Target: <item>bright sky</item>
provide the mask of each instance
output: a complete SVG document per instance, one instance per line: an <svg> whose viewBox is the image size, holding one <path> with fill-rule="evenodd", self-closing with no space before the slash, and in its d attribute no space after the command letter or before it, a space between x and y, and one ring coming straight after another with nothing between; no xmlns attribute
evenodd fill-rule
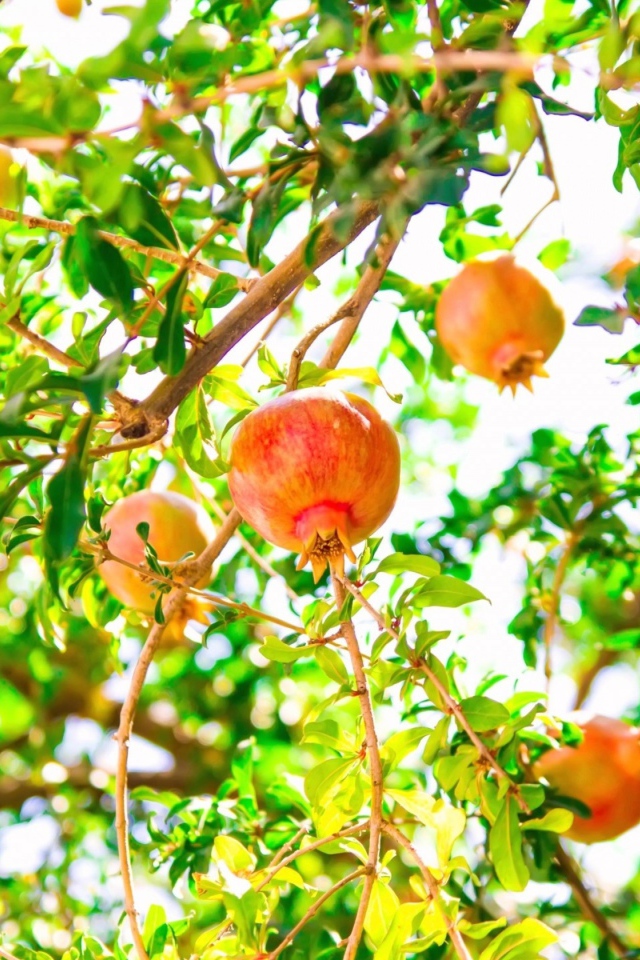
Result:
<svg viewBox="0 0 640 960"><path fill-rule="evenodd" d="M540 217L517 251L524 257L533 257L550 241L564 235L571 242L574 258L560 273L568 325L565 338L547 365L551 379L537 382L534 394L500 395L491 383L471 378L465 388L466 397L481 408L477 429L463 448L458 483L464 494L482 494L527 445L532 431L539 427L555 427L581 444L587 431L599 423L611 424L607 437L623 452L625 434L637 427L637 409L624 403L634 385L604 360L636 345L639 331L629 326L622 336L613 337L598 328L578 329L570 324L586 303L611 304L615 297L598 276L623 255L623 234L639 220L640 206L638 191L628 176L621 195L610 184L617 153L618 130L574 118L548 117L544 122L562 199ZM521 688L544 689L540 678L529 672L523 675L520 644L506 633L506 626L520 606L522 565L514 553L503 556L495 546L488 545L477 565L473 581L493 602L474 605L471 615L456 611L433 611L432 624L452 627L458 650L470 660L469 683L489 669L499 669L513 678L495 688L491 695L508 696L516 679ZM35 49L44 46L65 64L76 65L88 56L103 54L122 38L126 29L122 18L101 16L106 0L94 0L77 22L59 15L53 0L5 0L0 9L0 29L24 23L23 40ZM431 517L446 511L448 482L444 468L460 457L460 447L449 444L441 425L426 425L419 435L427 454L444 469L425 472L422 491L404 492L386 529L411 529L416 515ZM454 273L458 266L444 257L437 237L445 219L442 209L429 207L416 217L393 263L393 269L425 284ZM611 843L577 850L600 885L614 890L634 873L640 850L639 828ZM515 235L550 196L551 184L536 174L536 154L524 164L505 196L505 224ZM587 706L615 716L638 702L640 691L636 673L624 664L605 671L596 684ZM349 366L374 363L396 317L388 299L373 304L365 318L366 334L345 358ZM337 304L332 292L341 270L331 263L318 272L321 288L300 298L309 325L328 314ZM588 56L564 96L576 107L587 111L593 108L593 83ZM464 203L468 210L499 201L503 180L476 175ZM113 100L108 121L109 127L136 118L139 102L134 85ZM572 682L558 673L551 688L551 708L559 712L569 707L573 694ZM0 845L0 873L7 869L17 849L24 858L25 838L10 831ZM394 391L410 388L410 377L400 364L390 360L385 373ZM298 338L285 332L269 345L284 361ZM293 231L290 226L268 250L273 260L289 250ZM35 851L50 844L51 821L42 818L42 837L30 836ZM191 0L175 0L172 21L179 26L187 15ZM379 390L375 403L391 417L395 412L394 405ZM542 0L533 0L526 17L531 24L539 17ZM435 382L432 388L443 398L460 387ZM291 1L286 11L307 8L306 0ZM102 751L98 760L108 769L112 763ZM238 359L247 352L244 346L228 359ZM356 246L360 254L368 242L366 238ZM139 754L140 768L150 756Z"/></svg>

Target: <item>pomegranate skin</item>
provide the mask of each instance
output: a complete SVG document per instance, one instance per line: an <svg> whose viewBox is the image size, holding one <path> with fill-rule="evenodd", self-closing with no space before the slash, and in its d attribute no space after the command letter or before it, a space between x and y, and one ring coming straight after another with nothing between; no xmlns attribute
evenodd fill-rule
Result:
<svg viewBox="0 0 640 960"><path fill-rule="evenodd" d="M83 0L56 0L56 5L59 11L64 15L71 18L79 18L82 8Z"/></svg>
<svg viewBox="0 0 640 960"><path fill-rule="evenodd" d="M144 544L135 529L142 522L149 523L149 543L155 548L160 563L175 563L189 552L199 555L214 535L214 528L206 513L185 496L174 492L158 492L143 490L118 500L106 515L104 526L110 533L108 547L112 554L133 564L146 566ZM157 596L152 598L153 586L132 569L112 560L100 564L99 571L109 590L126 607L147 614L153 614ZM210 577L208 573L197 586L206 586ZM189 615L194 616L195 606Z"/></svg>
<svg viewBox="0 0 640 960"><path fill-rule="evenodd" d="M591 809L592 817L585 818L574 815L574 821L566 836L587 844L614 839L640 822L640 731L617 719L598 715L578 724L584 733L584 740L576 747L566 746L546 752L534 766L535 777L544 777L559 794L578 799Z"/></svg>
<svg viewBox="0 0 640 960"><path fill-rule="evenodd" d="M239 426L231 443L229 483L230 493L240 514L269 542L301 554L298 569L310 560L316 582L327 565L342 577L345 553L354 561L353 545L369 537L390 515L398 493L400 477L400 450L395 432L369 402L357 396L319 387L283 394L248 415Z"/></svg>
<svg viewBox="0 0 640 960"><path fill-rule="evenodd" d="M534 274L518 264L510 254L491 260L469 261L444 290L436 309L435 326L442 345L453 361L475 374L494 381L501 390L508 386L515 395L517 385L521 383L531 391L531 376L548 377L543 365L556 348L564 333L564 316L546 288Z"/></svg>

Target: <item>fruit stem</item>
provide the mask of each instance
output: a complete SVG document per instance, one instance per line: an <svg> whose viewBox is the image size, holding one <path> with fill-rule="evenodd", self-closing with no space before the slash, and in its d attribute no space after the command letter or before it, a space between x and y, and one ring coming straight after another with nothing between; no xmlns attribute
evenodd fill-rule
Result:
<svg viewBox="0 0 640 960"><path fill-rule="evenodd" d="M341 620L341 627L351 661L366 734L366 746L369 762L371 782L371 805L368 858L362 894L353 927L347 943L344 960L355 960L364 927L365 920L374 885L379 856L382 827L383 778L382 766L372 704L362 657L353 623L349 618ZM338 612L342 609L346 595L344 585L332 571L332 583L336 605Z"/></svg>

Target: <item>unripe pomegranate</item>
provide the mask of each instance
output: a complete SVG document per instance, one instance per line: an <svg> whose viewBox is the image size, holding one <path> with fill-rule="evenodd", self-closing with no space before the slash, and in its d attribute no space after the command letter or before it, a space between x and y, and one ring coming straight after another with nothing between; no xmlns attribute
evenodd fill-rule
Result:
<svg viewBox="0 0 640 960"><path fill-rule="evenodd" d="M494 381L501 391L508 386L514 394L520 382L531 391L531 376L548 376L543 365L556 348L562 337L564 328L563 314L544 285L528 270L518 265L510 254L491 260L479 260L468 263L443 291L436 309L435 326L442 345L453 360L471 372Z"/></svg>
<svg viewBox="0 0 640 960"><path fill-rule="evenodd" d="M536 777L544 777L559 794L580 800L591 809L591 818L576 816L567 836L580 842L592 843L615 838L640 822L640 731L617 719L598 715L579 723L585 737L577 747L565 746L547 751L533 767Z"/></svg>
<svg viewBox="0 0 640 960"><path fill-rule="evenodd" d="M240 424L233 439L230 455L229 489L238 511L267 541L301 554L298 570L310 560L316 582L327 565L341 577L344 572L344 553L354 562L353 545L369 537L390 515L399 489L400 455L396 434L370 403L356 395L320 388L311 388L281 395L248 415Z"/></svg>
<svg viewBox="0 0 640 960"><path fill-rule="evenodd" d="M214 536L213 525L205 512L185 496L174 492L158 492L143 490L118 500L106 515L104 526L110 533L108 548L113 555L132 564L146 566L144 543L136 529L140 523L147 523L149 527L148 543L156 550L160 564L174 564L188 553L199 555ZM99 570L109 590L125 607L150 615L154 612L158 591L149 579L115 560L108 560L100 565ZM202 605L188 599L181 618L182 626L189 618L198 618L199 609ZM208 573L197 586L206 586L210 577Z"/></svg>
<svg viewBox="0 0 640 960"><path fill-rule="evenodd" d="M56 0L56 5L59 11L64 15L73 18L77 18L81 13L83 4L83 0Z"/></svg>

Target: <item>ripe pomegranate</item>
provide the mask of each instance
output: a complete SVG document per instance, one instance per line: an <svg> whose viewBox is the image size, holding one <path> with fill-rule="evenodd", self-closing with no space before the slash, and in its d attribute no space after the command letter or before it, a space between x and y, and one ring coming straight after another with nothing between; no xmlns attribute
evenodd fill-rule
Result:
<svg viewBox="0 0 640 960"><path fill-rule="evenodd" d="M545 752L533 768L536 777L544 777L559 794L578 799L589 807L592 815L588 818L576 816L567 836L582 843L593 843L615 838L640 822L640 731L617 719L598 715L578 723L585 736L577 747L565 746Z"/></svg>
<svg viewBox="0 0 640 960"><path fill-rule="evenodd" d="M73 18L79 17L83 4L83 0L56 0L56 5L59 11L64 15Z"/></svg>
<svg viewBox="0 0 640 960"><path fill-rule="evenodd" d="M519 382L531 390L531 376L548 376L543 365L556 348L563 335L565 317L544 285L528 270L518 265L511 255L504 255L492 260L478 260L466 264L441 295L436 311L435 327L443 346L455 363L459 363L471 372L494 381L501 390L508 386L514 395Z"/></svg>
<svg viewBox="0 0 640 960"><path fill-rule="evenodd" d="M394 505L399 487L400 453L396 434L370 403L355 395L322 388L311 388L281 395L248 415L240 424L233 439L230 455L231 469L228 479L231 495L239 512L265 539L288 550L300 552L299 570L310 560L316 582L327 565L341 577L344 573L344 553L354 562L353 545L367 538L386 520Z"/></svg>
<svg viewBox="0 0 640 960"><path fill-rule="evenodd" d="M174 492L158 492L143 490L118 500L106 515L104 526L110 533L108 548L114 556L134 564L146 566L144 542L135 529L142 522L149 524L148 542L155 548L160 564L174 564L189 552L199 555L214 535L213 526L207 514L185 496ZM98 568L110 592L126 607L151 616L154 611L158 592L149 578L114 560L107 560ZM183 627L188 619L202 619L203 604L194 598L187 598L182 613L178 618ZM196 586L206 586L209 579L208 573Z"/></svg>

